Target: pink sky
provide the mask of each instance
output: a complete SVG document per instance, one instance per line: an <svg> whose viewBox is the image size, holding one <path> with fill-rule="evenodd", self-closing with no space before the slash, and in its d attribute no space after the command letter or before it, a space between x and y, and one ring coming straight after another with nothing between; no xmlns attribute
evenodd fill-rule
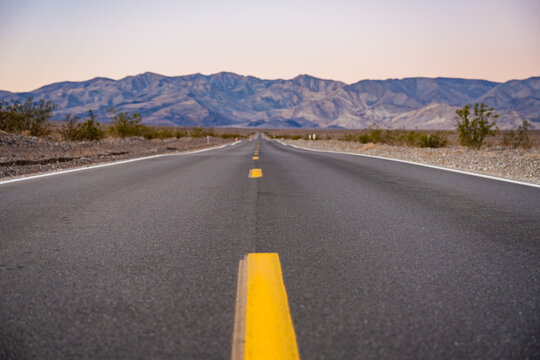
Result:
<svg viewBox="0 0 540 360"><path fill-rule="evenodd" d="M64 0L10 0L0 2L0 90L28 91L53 82L86 80L98 76L116 79L148 71L169 75L181 75L199 72L205 74L228 71L265 78L292 78L300 73L352 83L364 79L400 78L413 76L478 78L500 81L540 76L540 2L536 0L406 1L393 0L381 1L284 1L278 0L265 3L250 1L178 1L166 0L144 1L111 1L99 0L84 2Z"/></svg>

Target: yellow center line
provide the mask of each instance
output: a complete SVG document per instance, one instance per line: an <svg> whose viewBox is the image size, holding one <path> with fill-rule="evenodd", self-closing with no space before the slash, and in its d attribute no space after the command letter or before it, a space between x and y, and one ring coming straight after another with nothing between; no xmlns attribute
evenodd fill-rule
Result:
<svg viewBox="0 0 540 360"><path fill-rule="evenodd" d="M259 156L253 156L252 160L253 159L254 160L258 160L259 158Z"/></svg>
<svg viewBox="0 0 540 360"><path fill-rule="evenodd" d="M253 253L246 256L240 263L237 293L237 304L233 342L233 360L245 359L257 359L294 360L299 359L298 347L289 308L285 286L283 282L280 261L277 253Z"/></svg>
<svg viewBox="0 0 540 360"><path fill-rule="evenodd" d="M247 277L246 263L247 255L239 263L237 286L237 291L235 313L233 337L232 353L231 358L233 360L244 360L245 340L245 313L247 297Z"/></svg>
<svg viewBox="0 0 540 360"><path fill-rule="evenodd" d="M262 169L251 169L249 173L249 178L255 178L262 177Z"/></svg>

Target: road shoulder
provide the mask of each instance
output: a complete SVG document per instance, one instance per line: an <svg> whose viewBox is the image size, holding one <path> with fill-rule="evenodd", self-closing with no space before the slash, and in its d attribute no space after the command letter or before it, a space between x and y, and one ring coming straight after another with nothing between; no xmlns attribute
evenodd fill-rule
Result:
<svg viewBox="0 0 540 360"><path fill-rule="evenodd" d="M516 150L501 151L492 149L486 150L470 150L460 147L454 147L434 149L422 148L413 148L387 145L351 143L333 140L326 141L286 140L275 140L283 145L290 146L300 149L312 151L354 155L400 162L444 170L492 179L531 186L540 188L540 154L536 148L528 151Z"/></svg>

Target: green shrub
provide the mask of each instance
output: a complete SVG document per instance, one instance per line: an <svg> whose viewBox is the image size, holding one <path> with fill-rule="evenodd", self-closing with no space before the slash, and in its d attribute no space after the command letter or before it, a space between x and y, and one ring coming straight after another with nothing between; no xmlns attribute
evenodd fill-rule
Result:
<svg viewBox="0 0 540 360"><path fill-rule="evenodd" d="M431 147L444 147L447 143L447 139L445 134L441 132L431 135L424 134L413 131L406 132L402 130L382 130L378 128L370 128L361 134L347 133L341 136L338 140L345 141L355 141L363 144L372 143L380 143L392 145L396 145L405 144L410 146Z"/></svg>
<svg viewBox="0 0 540 360"><path fill-rule="evenodd" d="M154 129L149 127L145 127L143 128L143 132L142 134L144 138L148 140L153 139L158 137L158 132Z"/></svg>
<svg viewBox="0 0 540 360"><path fill-rule="evenodd" d="M377 128L373 128L375 129L370 129L369 132L370 142L374 143L375 144L382 142L383 137L382 130Z"/></svg>
<svg viewBox="0 0 540 360"><path fill-rule="evenodd" d="M144 129L144 125L140 124L142 120L141 115L137 113L130 115L126 112L124 113L114 113L114 119L108 129L111 134L123 138L129 136L142 136Z"/></svg>
<svg viewBox="0 0 540 360"><path fill-rule="evenodd" d="M482 145L486 137L490 135L495 135L494 127L496 127L495 120L500 116L493 113L493 108L487 106L483 103L473 105L467 104L461 109L456 110L456 127L458 131L459 139L461 144L470 148L479 149ZM471 114L471 108L473 111Z"/></svg>
<svg viewBox="0 0 540 360"><path fill-rule="evenodd" d="M92 110L89 110L89 117L83 122L77 125L77 132L78 140L86 140L97 141L103 139L106 133L101 129L100 124L96 121Z"/></svg>
<svg viewBox="0 0 540 360"><path fill-rule="evenodd" d="M178 133L178 131L174 131L173 129L168 128L160 129L156 129L149 127L144 126L143 129L142 134L144 138L149 140L154 139L163 139L177 137Z"/></svg>
<svg viewBox="0 0 540 360"><path fill-rule="evenodd" d="M175 136L178 140L179 139L183 137L187 137L189 135L187 131L181 130L176 130L175 132Z"/></svg>
<svg viewBox="0 0 540 360"><path fill-rule="evenodd" d="M501 132L502 134L501 144L506 147L513 147L514 141L516 135L515 131L511 130L507 131L503 131Z"/></svg>
<svg viewBox="0 0 540 360"><path fill-rule="evenodd" d="M393 137L388 130L384 133L381 129L375 128L369 128L366 132L359 134L347 133L340 137L339 140L344 141L354 141L362 143L362 144L371 143L387 142L390 143Z"/></svg>
<svg viewBox="0 0 540 360"><path fill-rule="evenodd" d="M523 120L521 125L518 127L517 132L512 130L503 133L502 145L514 148L518 148L520 147L524 148L528 148L532 145L528 135L528 132L532 125L529 121Z"/></svg>
<svg viewBox="0 0 540 360"><path fill-rule="evenodd" d="M381 132L380 140L379 141L384 144L394 145L399 142L399 132L396 130L386 130L383 132Z"/></svg>
<svg viewBox="0 0 540 360"><path fill-rule="evenodd" d="M274 138L286 139L297 140L301 139L303 137L300 135L294 135L282 134L280 135L276 135Z"/></svg>
<svg viewBox="0 0 540 360"><path fill-rule="evenodd" d="M28 98L22 103L18 101L5 102L0 100L0 129L9 132L19 132L28 131L33 136L40 136L49 134L50 130L47 125L48 120L49 120L56 105L50 101L40 100L34 102L32 98Z"/></svg>
<svg viewBox="0 0 540 360"><path fill-rule="evenodd" d="M370 137L369 133L364 133L357 136L357 141L358 141L363 144L366 144L371 142L371 135Z"/></svg>
<svg viewBox="0 0 540 360"><path fill-rule="evenodd" d="M422 136L422 134L418 133L415 131L410 131L401 136L401 141L403 141L406 145L411 146L418 146L420 139Z"/></svg>
<svg viewBox="0 0 540 360"><path fill-rule="evenodd" d="M447 142L446 136L443 134L438 132L438 133L432 135L426 134L421 134L419 137L418 145L421 147L426 148L438 148L446 146Z"/></svg>
<svg viewBox="0 0 540 360"><path fill-rule="evenodd" d="M174 129L167 128L163 128L158 131L158 137L162 139L171 138L176 137L176 133L172 130Z"/></svg>
<svg viewBox="0 0 540 360"><path fill-rule="evenodd" d="M201 127L198 127L190 129L189 133L191 137L195 137L195 138L199 137L210 136L214 136L214 130L210 128L211 129L206 129Z"/></svg>
<svg viewBox="0 0 540 360"><path fill-rule="evenodd" d="M359 141L358 136L357 134L345 133L347 134L345 134L339 138L339 140L344 141L350 141L348 142L355 141Z"/></svg>
<svg viewBox="0 0 540 360"><path fill-rule="evenodd" d="M191 128L189 132L190 136L196 138L205 136L205 130L200 127L196 127L198 128Z"/></svg>
<svg viewBox="0 0 540 360"><path fill-rule="evenodd" d="M78 126L77 122L79 118L77 117L72 117L71 114L67 114L65 118L66 125L65 123L60 131L60 132L64 140L73 141L79 140L78 137Z"/></svg>
<svg viewBox="0 0 540 360"><path fill-rule="evenodd" d="M80 123L78 121L78 117L71 117L71 114L66 115L65 123L60 131L60 132L64 140L73 141L81 141L86 140L97 141L103 139L105 135L105 131L101 129L100 124L96 121L92 110L89 110L89 116L84 122Z"/></svg>
<svg viewBox="0 0 540 360"><path fill-rule="evenodd" d="M224 139L231 139L235 138L242 139L240 138L245 138L248 136L238 134L236 133L223 133L225 134L221 134L218 136Z"/></svg>

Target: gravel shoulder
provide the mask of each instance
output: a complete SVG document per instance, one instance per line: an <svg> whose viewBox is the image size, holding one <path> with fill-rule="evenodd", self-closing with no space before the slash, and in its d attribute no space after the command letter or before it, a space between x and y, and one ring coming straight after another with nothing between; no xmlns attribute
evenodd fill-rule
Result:
<svg viewBox="0 0 540 360"><path fill-rule="evenodd" d="M71 142L58 142L52 139L13 134L0 131L0 180L5 180L37 174L87 166L160 154L171 154L185 151L189 151L211 147L232 142L235 140L216 137L210 137L208 142L206 137L199 138L183 137L185 138L157 139L147 140L139 137L129 138L107 138L98 142L93 141Z"/></svg>
<svg viewBox="0 0 540 360"><path fill-rule="evenodd" d="M442 148L422 148L376 144L365 144L335 140L319 140L315 141L299 140L279 140L284 143L312 149L346 152L385 157L454 169L536 184L540 185L540 151L537 146L529 149L506 149L502 147L489 147L478 150L472 150L459 146L453 146Z"/></svg>

